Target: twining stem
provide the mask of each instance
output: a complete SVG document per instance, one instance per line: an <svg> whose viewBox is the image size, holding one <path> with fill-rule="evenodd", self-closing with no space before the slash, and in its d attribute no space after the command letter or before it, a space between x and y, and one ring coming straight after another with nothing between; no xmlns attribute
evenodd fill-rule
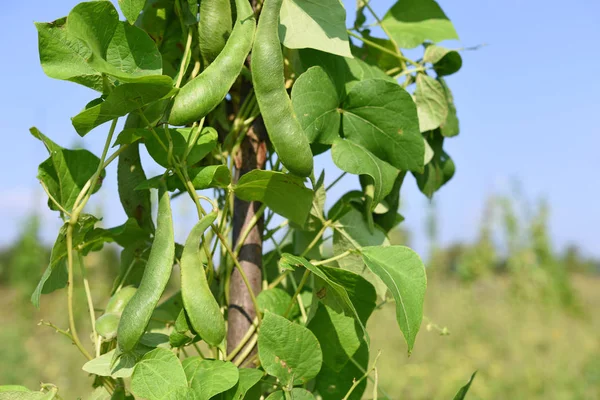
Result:
<svg viewBox="0 0 600 400"><path fill-rule="evenodd" d="M67 291L69 328L73 342L82 353L86 357L90 360L93 358L87 350L83 346L78 336L75 323L73 308L73 288L74 284L73 263L73 225L68 224L66 237L68 266L68 283Z"/></svg>
<svg viewBox="0 0 600 400"><path fill-rule="evenodd" d="M349 256L352 252L351 250L346 250L345 252L341 253L338 255L324 260L312 262L312 264L316 266L323 265L336 261L345 257Z"/></svg>
<svg viewBox="0 0 600 400"><path fill-rule="evenodd" d="M195 128L195 129L191 136L191 140L190 140L186 149L183 156L183 160L187 160L187 158L190 152L194 146L197 142L199 138L204 125L205 118L203 117L197 127L192 126Z"/></svg>
<svg viewBox="0 0 600 400"><path fill-rule="evenodd" d="M44 191L48 197L57 208L64 214L70 217L70 213L59 204L58 202L52 195L44 182L40 180L41 181L39 181Z"/></svg>
<svg viewBox="0 0 600 400"><path fill-rule="evenodd" d="M356 366L358 370L362 372L367 378L370 381L374 384L376 383L375 381L360 364L352 357L350 357L350 361ZM382 387L378 387L378 391L382 393L385 397L386 398L390 399L391 398Z"/></svg>
<svg viewBox="0 0 600 400"><path fill-rule="evenodd" d="M372 364L371 368L367 371L364 374L360 379L354 381L353 385L351 387L347 393L342 400L348 400L350 396L355 389L364 379L368 377L371 372L372 371L376 368L376 364L381 354L381 351L379 351L375 359Z"/></svg>
<svg viewBox="0 0 600 400"><path fill-rule="evenodd" d="M245 227L245 230L241 234L237 244L236 245L234 251L235 256L237 257L247 238L251 231L258 222L262 216L266 208L266 204L264 202L259 208Z"/></svg>
<svg viewBox="0 0 600 400"><path fill-rule="evenodd" d="M227 361L231 361L244 347L252 337L255 331L256 331L257 323L257 318L255 318L244 336L240 341L238 345L227 355L226 360Z"/></svg>
<svg viewBox="0 0 600 400"><path fill-rule="evenodd" d="M258 335L253 335L252 340L251 339L247 346L234 363L235 367L239 367L252 351L257 342L258 338ZM257 310L257 312L257 317L259 314Z"/></svg>
<svg viewBox="0 0 600 400"><path fill-rule="evenodd" d="M84 288L86 296L92 328L92 334L94 345L96 349L96 357L99 356L99 343L100 341L96 329L95 325L96 319L94 308L93 301L89 284L86 274L84 260L82 255L79 251L77 254L80 267L82 272Z"/></svg>
<svg viewBox="0 0 600 400"><path fill-rule="evenodd" d="M283 316L287 317L291 311L294 303L298 297L301 291L308 279L310 275L311 271L307 269L306 269L303 275L299 284L296 289L288 306Z"/></svg>
<svg viewBox="0 0 600 400"><path fill-rule="evenodd" d="M191 47L192 41L192 29L188 29L188 34L187 38L186 45L183 56L180 66L179 74L175 87L178 88L180 87L185 73L185 70L188 64L187 61Z"/></svg>

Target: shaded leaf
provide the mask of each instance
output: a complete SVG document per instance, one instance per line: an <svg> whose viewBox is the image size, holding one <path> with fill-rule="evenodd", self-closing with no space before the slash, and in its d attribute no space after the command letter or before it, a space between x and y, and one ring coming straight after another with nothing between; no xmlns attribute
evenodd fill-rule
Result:
<svg viewBox="0 0 600 400"><path fill-rule="evenodd" d="M239 380L237 384L232 388L218 396L213 399L217 400L244 400L247 392L257 385L263 376L264 373L260 370L247 368L239 368Z"/></svg>
<svg viewBox="0 0 600 400"><path fill-rule="evenodd" d="M342 170L357 175L368 175L373 179L375 186L375 191L372 209L382 201L384 197L388 195L392 189L395 180L400 171L387 163L376 157L369 151L362 146L349 140L337 139L332 147L331 153L334 163Z"/></svg>
<svg viewBox="0 0 600 400"><path fill-rule="evenodd" d="M187 164L192 165L200 161L208 155L215 148L218 139L218 135L215 129L206 126L201 132L189 153L187 157ZM151 132L147 131L144 142L149 153L156 162L165 168L169 167L168 158L168 152L169 140L165 129L159 128L155 130L160 141ZM172 153L172 157L182 160L190 141L194 138L195 129L191 128L172 128L168 130L168 134L171 138L173 144Z"/></svg>
<svg viewBox="0 0 600 400"><path fill-rule="evenodd" d="M314 400L315 398L312 393L302 388L293 388L289 393L289 397L286 397L285 391L278 391L274 392L268 396L266 400L285 400L289 398L296 400Z"/></svg>
<svg viewBox="0 0 600 400"><path fill-rule="evenodd" d="M434 69L439 76L450 75L459 71L462 66L462 57L457 51L431 44L427 46L422 60L427 63L431 63L434 65Z"/></svg>
<svg viewBox="0 0 600 400"><path fill-rule="evenodd" d="M81 191L88 181L96 172L100 163L100 159L90 152L83 149L71 150L62 148L40 132L37 128L33 127L30 130L31 134L42 142L51 156L41 164L38 169L38 178L43 183L54 198L62 207L68 211L72 210L76 199ZM104 171L99 177L94 189L94 193L100 189L105 173ZM48 201L49 207L53 210L59 210L51 200Z"/></svg>
<svg viewBox="0 0 600 400"><path fill-rule="evenodd" d="M313 192L304 185L303 179L290 174L285 174L280 172L257 170L253 170L240 178L234 190L237 197L245 201L258 201L264 203L275 212L295 223L301 226L305 224L312 206Z"/></svg>
<svg viewBox="0 0 600 400"><path fill-rule="evenodd" d="M440 127L441 134L445 137L451 137L455 136L459 134L459 122L453 96L447 84L443 78L439 77L438 76L438 80L442 87L444 91L445 96L448 106L448 115L445 121Z"/></svg>
<svg viewBox="0 0 600 400"><path fill-rule="evenodd" d="M348 212L340 218L337 225L339 229L334 230L333 245L334 255L338 255L350 249L370 246L389 245L389 241L384 232L376 228L371 232L368 228L368 224L361 212L351 207ZM352 254L337 261L340 267L355 273L363 277L374 286L378 295L381 299L385 299L387 288L384 282L366 266L361 256L357 254Z"/></svg>
<svg viewBox="0 0 600 400"><path fill-rule="evenodd" d="M355 381L359 379L365 374L362 372L368 368L369 354L369 350L367 344L363 342L353 358L354 362L351 361L346 363L340 371L336 371L324 364L316 379L316 387L323 400L338 400L343 398L347 393ZM367 381L366 379L359 383L347 400L360 400L367 386ZM354 363L355 362L361 366L362 370L357 367Z"/></svg>
<svg viewBox="0 0 600 400"><path fill-rule="evenodd" d="M429 131L438 128L441 124L445 122L448 115L448 104L446 100L444 90L438 81L424 74L420 73L417 77L415 95L415 101L417 105L419 124L421 132Z"/></svg>
<svg viewBox="0 0 600 400"><path fill-rule="evenodd" d="M161 75L143 77L132 83L125 83L116 87L106 98L102 103L86 109L72 118L72 124L80 136L84 136L94 128L106 122L125 115L140 108L145 105L162 98L170 93L172 88L172 81L170 77ZM94 3L108 3L102 1Z"/></svg>
<svg viewBox="0 0 600 400"><path fill-rule="evenodd" d="M423 194L430 198L446 183L452 178L455 172L455 165L453 161L443 149L443 145L444 139L439 130L428 133L428 141L435 154L430 163L426 166L423 174L418 174L414 173L419 188Z"/></svg>
<svg viewBox="0 0 600 400"><path fill-rule="evenodd" d="M284 316L292 299L291 295L284 290L277 288L273 288L261 291L257 297L258 304L261 312L269 311L280 316ZM293 307L287 318L293 320L298 315L299 311L298 305L294 302Z"/></svg>

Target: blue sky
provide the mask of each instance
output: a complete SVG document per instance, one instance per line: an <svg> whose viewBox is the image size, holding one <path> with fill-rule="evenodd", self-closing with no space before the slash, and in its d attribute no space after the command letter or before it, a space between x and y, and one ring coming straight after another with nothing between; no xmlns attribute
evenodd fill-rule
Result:
<svg viewBox="0 0 600 400"><path fill-rule="evenodd" d="M600 81L594 72L600 63L600 53L596 50L600 36L600 3L595 0L572 0L568 4L554 0L463 0L459 1L441 0L440 4L454 24L461 38L460 42L446 43L449 48L487 44L482 50L463 53L463 70L447 79L454 93L461 124L461 136L447 141L447 150L457 165L456 177L435 196L440 220L440 238L443 243L475 237L486 198L493 193L510 193L512 180L518 179L525 197L531 201L544 197L550 202L552 238L560 247L574 241L589 254L600 256L600 213L597 207L600 189L594 161L600 141L600 128L594 118L600 111ZM35 1L8 3L0 16L0 51L3 55L0 67L4 91L0 99L5 137L0 160L1 175L0 196L0 245L15 238L26 215L36 208L40 208L45 223L44 238L52 238L59 224L58 218L43 207L44 200L36 178L37 164L47 157L44 147L27 132L33 124L64 147L82 143L69 121L95 95L92 91L72 83L46 78L39 64L36 32L32 21L50 21L65 15L78 2L74 0ZM413 232L413 245L420 253L427 250L424 231L427 201L418 191L413 178L408 177L402 190L407 227ZM125 220L118 201L113 165L108 172L110 177L96 199L95 205L102 203L106 212L105 225L117 225ZM85 138L85 147L99 154L107 126L96 129ZM356 177L346 177L328 200L330 204L344 191L356 187ZM393 1L373 1L381 15ZM318 168L333 168L328 156L319 158ZM179 202L175 209L182 214L192 211L186 203ZM190 225L180 217L179 238ZM349 17L353 17L354 0L347 1ZM148 164L148 175L159 171L155 165ZM338 174L332 171L327 180L332 181Z"/></svg>

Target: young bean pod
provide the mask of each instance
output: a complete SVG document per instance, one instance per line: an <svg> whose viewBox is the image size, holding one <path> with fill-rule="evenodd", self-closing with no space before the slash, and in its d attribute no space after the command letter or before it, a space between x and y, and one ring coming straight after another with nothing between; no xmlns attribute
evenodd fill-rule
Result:
<svg viewBox="0 0 600 400"><path fill-rule="evenodd" d="M230 0L202 0L200 7L200 19L198 27L199 39L199 48L205 67L214 61L224 48L231 32L232 28L232 16Z"/></svg>
<svg viewBox="0 0 600 400"><path fill-rule="evenodd" d="M294 112L291 101L285 87L284 62L278 32L280 10L283 0L264 0L252 53L251 66L254 90L269 137L282 164L293 174L304 177L309 176L313 168L313 158L308 139Z"/></svg>
<svg viewBox="0 0 600 400"><path fill-rule="evenodd" d="M96 332L102 337L104 341L110 341L116 337L121 314L128 303L136 292L136 288L132 286L123 288L111 297L108 302L103 315L102 315L96 320L95 325Z"/></svg>
<svg viewBox="0 0 600 400"><path fill-rule="evenodd" d="M192 326L202 339L211 345L216 346L222 342L225 336L225 322L219 306L211 291L207 281L203 263L201 261L201 253L199 245L205 230L214 222L217 216L217 212L212 212L201 219L190 232L185 244L180 263L181 275L181 292L185 310Z"/></svg>
<svg viewBox="0 0 600 400"><path fill-rule="evenodd" d="M124 309L119 325L117 339L120 352L128 352L132 351L145 331L154 310L169 280L172 270L175 251L174 234L169 194L164 184L159 190L159 200L156 232L145 270L139 288Z"/></svg>
<svg viewBox="0 0 600 400"><path fill-rule="evenodd" d="M256 23L253 11L248 0L236 0L236 6L237 18L232 32L224 48L214 61L198 76L183 86L175 98L168 122L173 125L184 125L198 120L204 117L222 101L237 78L252 47Z"/></svg>

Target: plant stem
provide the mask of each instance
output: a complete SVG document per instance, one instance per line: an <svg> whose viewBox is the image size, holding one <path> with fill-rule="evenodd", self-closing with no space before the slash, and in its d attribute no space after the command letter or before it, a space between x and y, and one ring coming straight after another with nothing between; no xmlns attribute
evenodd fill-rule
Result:
<svg viewBox="0 0 600 400"><path fill-rule="evenodd" d="M227 355L226 360L227 361L231 361L244 347L248 342L253 335L256 330L257 324L257 318L255 318L252 324L247 331L243 338L241 339L239 344Z"/></svg>
<svg viewBox="0 0 600 400"><path fill-rule="evenodd" d="M365 374L368 380L375 384L375 381L359 363L352 357L350 357L350 361L364 374ZM383 388L379 387L378 386L378 391L382 393L385 397L386 398L390 399L393 398L389 396Z"/></svg>
<svg viewBox="0 0 600 400"><path fill-rule="evenodd" d="M343 258L348 256L353 252L350 250L346 250L345 252L341 253L338 255L324 260L311 262L313 265L317 266L326 264Z"/></svg>
<svg viewBox="0 0 600 400"><path fill-rule="evenodd" d="M96 357L99 356L99 345L100 340L96 331L95 324L96 319L92 297L88 279L87 279L83 257L79 251L77 254L80 267L82 271L84 288L86 296L91 323L94 346L96 350Z"/></svg>
<svg viewBox="0 0 600 400"><path fill-rule="evenodd" d="M345 396L342 400L348 400L350 396L355 389L370 373L372 371L376 368L376 364L380 355L381 355L381 351L379 351L370 369L364 373L364 374L360 379L356 380L354 380L354 383Z"/></svg>
<svg viewBox="0 0 600 400"><path fill-rule="evenodd" d="M235 366L238 367L241 365L246 358L252 351L257 342L258 338L258 335L253 335L252 339L248 344L247 346L234 363ZM257 312L257 317L259 314L257 310Z"/></svg>
<svg viewBox="0 0 600 400"><path fill-rule="evenodd" d="M44 182L40 180L41 181L39 181L44 191L48 197L57 208L63 213L68 216L70 216L70 213L60 205L56 199L52 196Z"/></svg>
<svg viewBox="0 0 600 400"><path fill-rule="evenodd" d="M188 30L188 34L187 38L186 45L183 56L180 66L179 74L175 87L178 88L180 87L185 73L185 70L188 64L187 60L188 58L191 47L192 41L192 30L190 27Z"/></svg>
<svg viewBox="0 0 600 400"><path fill-rule="evenodd" d="M309 276L310 276L311 271L307 269L304 273L298 286L295 291L289 304L283 316L286 317L288 316L293 307L293 305L297 298L300 293L300 292L307 281Z"/></svg>
<svg viewBox="0 0 600 400"><path fill-rule="evenodd" d="M68 277L67 290L68 310L69 328L73 342L82 353L86 357L90 360L93 358L83 346L77 334L75 323L73 308L73 288L74 284L73 269L73 245L72 241L73 235L73 225L69 223L67 227L66 243L67 241Z"/></svg>
<svg viewBox="0 0 600 400"><path fill-rule="evenodd" d="M406 61L407 62L415 66L419 66L419 64L405 57L397 52L393 51L378 44L370 40L366 39L359 35L347 29L347 33L351 36L361 41L369 46L377 49L398 59L404 67L401 69L406 69L405 64L406 66Z"/></svg>

